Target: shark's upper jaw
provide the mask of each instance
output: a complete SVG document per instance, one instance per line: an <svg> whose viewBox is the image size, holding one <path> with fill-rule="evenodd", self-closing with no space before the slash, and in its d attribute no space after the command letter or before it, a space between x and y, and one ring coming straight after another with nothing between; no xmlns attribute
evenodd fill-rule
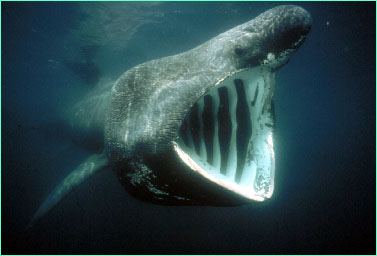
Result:
<svg viewBox="0 0 377 256"><path fill-rule="evenodd" d="M258 67L250 69L245 69L234 73L223 79L205 93L193 106L182 123L175 146L175 150L183 162L195 172L199 173L202 177L215 183L245 198L258 201L271 197L274 187L274 156L272 135L274 123L273 109L271 104L274 84L274 75L267 67Z"/></svg>

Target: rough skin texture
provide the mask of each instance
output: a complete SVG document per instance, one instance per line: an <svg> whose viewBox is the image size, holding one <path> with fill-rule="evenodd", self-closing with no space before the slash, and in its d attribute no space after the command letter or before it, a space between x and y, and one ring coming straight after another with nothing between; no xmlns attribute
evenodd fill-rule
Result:
<svg viewBox="0 0 377 256"><path fill-rule="evenodd" d="M149 201L173 204L183 203L196 204L231 205L240 203L239 199L235 199L230 195L222 194L204 181L197 177L193 177L189 170L178 160L172 150L182 121L191 107L203 94L220 80L229 74L243 68L264 64L268 66L271 61L276 59L273 69L278 68L286 63L291 54L301 45L310 29L311 25L311 19L309 14L301 8L296 6L280 6L269 10L250 21L234 28L187 52L177 55L155 60L139 65L124 73L116 82L112 89L105 120L105 147L112 166L117 173L120 180L132 194ZM190 194L193 189L198 191L197 195ZM279 62L281 55L285 59Z"/></svg>

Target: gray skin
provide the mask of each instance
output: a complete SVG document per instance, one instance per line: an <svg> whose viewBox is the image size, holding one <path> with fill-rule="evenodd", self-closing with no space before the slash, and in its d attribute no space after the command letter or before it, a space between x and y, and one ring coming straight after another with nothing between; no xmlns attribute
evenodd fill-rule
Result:
<svg viewBox="0 0 377 256"><path fill-rule="evenodd" d="M263 13L254 19L234 28L191 50L181 54L152 61L136 66L123 74L112 87L111 82L103 82L84 99L75 105L72 110L65 113L71 128L73 141L96 152L85 160L64 179L47 197L37 211L28 227L32 226L36 220L45 214L65 196L81 183L100 170L110 167L115 171L120 181L130 193L140 199L159 204L178 205L198 205L231 206L250 202L251 200L208 180L183 162L174 147L179 139L179 130L190 109L205 93L231 74L251 67L262 66L269 79L273 80L275 71L288 62L290 56L300 47L311 28L311 18L309 13L300 7L294 6L278 6ZM273 88L268 91L268 104L263 106L263 110L272 111L271 101ZM269 84L273 86L274 80Z"/></svg>
<svg viewBox="0 0 377 256"><path fill-rule="evenodd" d="M173 56L151 61L137 66L124 73L113 86L105 118L104 143L111 167L115 170L120 181L130 193L141 199L160 204L181 205L219 205L224 206L237 205L250 202L238 195L210 182L190 169L177 155L174 149L174 143L179 139L179 130L186 115L195 102L219 81L231 73L244 68L262 65L274 71L283 66L304 41L311 28L311 18L308 12L297 6L278 6L263 13L254 19L232 29L189 51ZM270 59L274 55L274 60Z"/></svg>

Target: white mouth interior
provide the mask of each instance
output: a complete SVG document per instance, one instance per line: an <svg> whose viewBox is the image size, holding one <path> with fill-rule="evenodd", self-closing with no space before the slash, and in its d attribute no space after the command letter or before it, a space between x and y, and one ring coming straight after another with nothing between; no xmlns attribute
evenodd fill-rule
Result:
<svg viewBox="0 0 377 256"><path fill-rule="evenodd" d="M261 201L272 196L274 185L274 173L275 165L272 134L273 130L273 119L271 107L271 100L273 92L274 75L258 66L257 68L243 70L232 75L221 81L196 102L186 117L181 127L179 139L175 145L175 149L184 162L207 179L227 189L252 200Z"/></svg>

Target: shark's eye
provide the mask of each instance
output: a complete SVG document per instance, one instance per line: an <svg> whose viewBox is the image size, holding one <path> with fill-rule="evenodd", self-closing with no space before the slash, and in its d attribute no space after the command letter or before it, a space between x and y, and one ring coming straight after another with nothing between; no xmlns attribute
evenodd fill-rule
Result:
<svg viewBox="0 0 377 256"><path fill-rule="evenodd" d="M183 161L206 178L226 188L247 198L260 201L272 196L274 181L274 155L272 138L273 126L273 118L271 104L271 100L273 89L273 82L272 74L259 68L249 69L236 73L219 83L195 103L187 115L180 129L180 137L176 149Z"/></svg>
<svg viewBox="0 0 377 256"><path fill-rule="evenodd" d="M237 45L234 50L234 51L236 55L241 56L245 54L245 50L240 47L242 46Z"/></svg>

